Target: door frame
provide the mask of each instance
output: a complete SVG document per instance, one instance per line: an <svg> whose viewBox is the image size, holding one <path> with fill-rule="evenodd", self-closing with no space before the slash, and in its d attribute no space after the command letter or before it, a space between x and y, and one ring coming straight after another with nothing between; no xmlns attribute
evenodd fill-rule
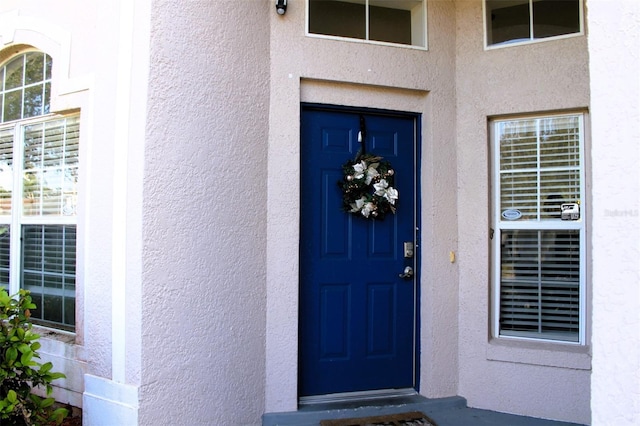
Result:
<svg viewBox="0 0 640 426"><path fill-rule="evenodd" d="M365 107L338 105L309 102L300 102L300 129L303 110L313 110L387 116L413 119L414 125L414 140L413 157L415 174L414 179L414 225L414 283L415 293L414 298L413 375L413 390L420 392L420 372L421 366L420 357L421 307L421 254L422 250L421 237L421 181L422 113L402 111L371 107ZM299 404L310 403L329 402L333 400L351 400L376 398L383 396L406 395L408 390L404 389L390 390L386 389L377 391L366 391L343 393L328 396L310 397L301 398L298 393ZM298 278L298 306L300 303L300 297L301 283ZM300 318L298 318L298 345L300 345ZM299 151L303 149L301 137L299 143ZM298 367L298 377L301 372ZM299 188L303 187L300 182ZM299 211L302 206L298 206Z"/></svg>

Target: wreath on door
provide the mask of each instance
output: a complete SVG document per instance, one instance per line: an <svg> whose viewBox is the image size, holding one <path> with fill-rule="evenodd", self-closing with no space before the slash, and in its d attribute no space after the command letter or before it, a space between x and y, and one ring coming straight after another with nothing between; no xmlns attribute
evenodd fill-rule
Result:
<svg viewBox="0 0 640 426"><path fill-rule="evenodd" d="M342 210L369 219L383 219L388 212L395 214L398 197L398 192L394 185L394 170L389 162L384 160L383 157L365 153L366 134L364 117L360 116L360 123L361 129L358 135L358 140L362 145L355 159L349 160L342 166L343 178L338 184L342 191Z"/></svg>
<svg viewBox="0 0 640 426"><path fill-rule="evenodd" d="M395 214L396 210L395 204L398 199L398 191L394 187L394 171L390 163L381 157L369 154L365 154L348 161L342 166L344 176L343 180L338 183L342 190L343 210L360 215L366 218L383 219L388 212Z"/></svg>

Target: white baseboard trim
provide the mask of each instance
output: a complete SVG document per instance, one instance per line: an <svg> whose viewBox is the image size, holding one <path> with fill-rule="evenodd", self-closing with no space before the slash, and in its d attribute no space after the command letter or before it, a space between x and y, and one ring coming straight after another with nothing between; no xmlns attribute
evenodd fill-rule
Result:
<svg viewBox="0 0 640 426"><path fill-rule="evenodd" d="M138 424L138 411L139 407L138 396L138 387L136 386L113 382L112 380L96 376L84 374L83 413L83 425L88 426L106 426L121 425L134 426Z"/></svg>

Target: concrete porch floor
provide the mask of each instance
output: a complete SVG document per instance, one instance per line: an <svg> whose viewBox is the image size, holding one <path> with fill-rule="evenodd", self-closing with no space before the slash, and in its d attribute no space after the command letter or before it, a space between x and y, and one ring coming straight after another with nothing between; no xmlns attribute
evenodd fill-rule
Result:
<svg viewBox="0 0 640 426"><path fill-rule="evenodd" d="M577 424L514 415L478 409L468 408L465 399L461 397L453 397L437 399L428 399L418 395L392 397L362 402L345 402L302 406L298 411L283 413L268 413L263 416L262 426L318 426L321 420L374 416L378 416L411 411L420 411L427 415L439 426L576 426Z"/></svg>

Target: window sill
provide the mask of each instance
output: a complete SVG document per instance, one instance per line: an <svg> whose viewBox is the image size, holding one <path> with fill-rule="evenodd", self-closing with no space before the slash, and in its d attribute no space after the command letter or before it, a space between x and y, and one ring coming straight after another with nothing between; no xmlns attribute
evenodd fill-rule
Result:
<svg viewBox="0 0 640 426"><path fill-rule="evenodd" d="M582 370L591 370L591 355L589 346L581 346L568 344L544 342L518 341L506 339L494 338L489 343L486 353L487 359L491 361L505 362Z"/></svg>
<svg viewBox="0 0 640 426"><path fill-rule="evenodd" d="M584 36L584 32L576 32L578 33L573 33L541 38L530 38L500 42L492 44L485 44L485 50L487 51L517 46L534 45L540 43L544 43L550 41L560 40L574 38Z"/></svg>
<svg viewBox="0 0 640 426"><path fill-rule="evenodd" d="M60 342L66 344L75 345L76 341L76 334L72 332L65 331L46 327L34 324L32 330L42 338Z"/></svg>
<svg viewBox="0 0 640 426"><path fill-rule="evenodd" d="M305 35L310 38L314 38L319 39L340 41L357 43L361 44L382 46L399 48L404 49L417 50L428 51L427 46L396 43L372 40L354 38L313 33L306 33Z"/></svg>

